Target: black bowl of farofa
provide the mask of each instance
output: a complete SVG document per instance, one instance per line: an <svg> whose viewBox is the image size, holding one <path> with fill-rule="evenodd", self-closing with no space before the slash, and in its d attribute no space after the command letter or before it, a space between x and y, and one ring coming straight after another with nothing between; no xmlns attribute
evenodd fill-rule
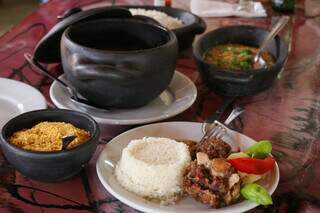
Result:
<svg viewBox="0 0 320 213"><path fill-rule="evenodd" d="M20 172L25 176L32 179L45 182L56 182L65 180L72 177L81 171L84 165L90 160L96 149L98 142L100 131L98 126L94 119L84 113L68 110L57 109L53 110L47 109L28 112L20 115L12 119L6 123L1 132L1 144L2 150L7 160ZM10 137L16 132L25 129L31 128L37 124L44 121L55 122L63 122L72 124L76 127L85 130L90 133L90 137L82 143L72 148L58 151L50 151L48 152L27 150L10 143Z"/></svg>

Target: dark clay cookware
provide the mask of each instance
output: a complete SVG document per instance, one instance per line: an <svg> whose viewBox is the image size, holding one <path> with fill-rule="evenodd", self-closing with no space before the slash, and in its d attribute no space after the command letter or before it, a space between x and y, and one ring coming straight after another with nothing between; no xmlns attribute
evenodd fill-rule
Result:
<svg viewBox="0 0 320 213"><path fill-rule="evenodd" d="M128 9L133 8L139 8L149 10L156 10L165 13L170 16L181 20L185 24L181 27L176 29L172 29L176 36L178 40L179 50L182 51L191 47L194 39L197 34L202 34L206 28L206 24L204 20L196 15L188 11L177 8L161 6L154 6L132 5L120 5L116 7L106 7L99 8L100 11L107 10L105 11L111 10L114 8L122 13L120 14L125 16L124 11L120 11L122 9L126 9L131 14ZM160 23L149 17L140 15L139 16L135 15L135 16L130 17L134 19L139 19L147 22L156 24L160 25ZM82 11L82 8L76 7L66 11L63 17L69 17L69 16Z"/></svg>
<svg viewBox="0 0 320 213"><path fill-rule="evenodd" d="M37 45L34 54L33 61L35 65L42 65L39 63L62 63L64 71L72 87L85 97L91 105L103 108L129 108L138 107L146 104L159 95L169 84L174 72L174 68L177 55L177 41L175 35L170 31L159 26L157 22L148 17L132 16L127 8L113 7L107 7L83 11L76 8L68 11L59 17L60 22L53 27L41 40ZM71 33L64 33L66 31Z"/></svg>
<svg viewBox="0 0 320 213"><path fill-rule="evenodd" d="M63 68L68 80L75 89L88 100L96 105L103 107L130 108L142 106L146 104L158 96L161 92L167 88L173 76L178 50L177 39L173 32L166 29L160 26L143 22L144 21L129 19L103 19L71 25L64 33L61 42L61 56Z"/></svg>
<svg viewBox="0 0 320 213"><path fill-rule="evenodd" d="M83 11L79 8L74 8L65 12L64 14L58 17L59 22L39 41L35 49L34 56L35 60L44 63L58 63L61 61L60 48L60 43L62 35L66 28L72 25L77 23L81 23L92 20L112 18L128 18L132 17L131 13L127 9L123 8L115 7L110 7L108 8L99 8Z"/></svg>
<svg viewBox="0 0 320 213"><path fill-rule="evenodd" d="M65 180L77 174L90 159L95 152L98 142L100 130L97 124L89 115L79 112L68 110L56 109L58 110L40 110L24 113L12 119L2 128L1 137L1 144L2 150L7 160L20 172L24 175L35 180L49 182L53 182ZM25 150L10 143L9 140L10 136L15 132L26 128L30 128L43 121L51 121L71 123L77 127L89 131L91 136L89 140L75 147L75 148L52 152L42 152Z"/></svg>
<svg viewBox="0 0 320 213"><path fill-rule="evenodd" d="M214 30L204 35L195 43L193 51L194 57L199 71L204 81L209 88L217 94L223 96L225 100L220 111L220 115L229 104L238 96L247 96L254 95L271 87L280 72L283 68L288 56L288 47L277 35L267 48L267 50L276 60L275 64L271 67L258 70L249 70L245 72L240 72L229 70L225 70L212 64L207 63L204 58L206 52L213 47L220 44L229 43L243 44L245 45L259 47L269 32L265 29L252 26L229 26ZM217 115L213 115L213 119L215 119Z"/></svg>
<svg viewBox="0 0 320 213"><path fill-rule="evenodd" d="M276 60L275 64L269 68L265 68L258 70L249 70L245 72L240 72L229 70L225 70L212 64L207 63L204 59L204 54L210 49L218 44L231 43L235 43L258 47L267 35L268 31L261 28L250 26L231 26L227 27L224 27L210 32L201 37L194 45L194 57L199 71L208 87L212 89L216 93L223 96L244 96L253 95L270 87L283 67L288 55L288 47L277 35L272 43L268 46L267 50Z"/></svg>
<svg viewBox="0 0 320 213"><path fill-rule="evenodd" d="M176 8L171 7L157 6L151 6L131 5L129 6L121 6L119 7L132 8L140 8L148 10L156 10L165 13L170 16L176 18L180 19L183 23L185 25L181 27L176 29L172 29L172 30L175 34L176 35L178 40L179 50L184 50L192 46L193 41L196 35L201 34L205 31L206 27L206 24L203 19L202 19L196 15L188 11Z"/></svg>

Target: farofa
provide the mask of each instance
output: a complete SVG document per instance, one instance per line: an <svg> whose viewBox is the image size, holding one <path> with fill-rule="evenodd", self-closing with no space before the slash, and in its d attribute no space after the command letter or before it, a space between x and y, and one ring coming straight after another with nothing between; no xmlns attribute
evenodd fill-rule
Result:
<svg viewBox="0 0 320 213"><path fill-rule="evenodd" d="M27 150L40 151L60 151L62 148L62 139L64 136L75 135L76 137L68 146L67 148L72 148L87 141L90 136L90 133L82 129L78 128L73 125L69 123L61 122L50 122L46 121L40 123L36 125L30 129L25 129L14 133L10 138L10 143L11 143L19 147Z"/></svg>

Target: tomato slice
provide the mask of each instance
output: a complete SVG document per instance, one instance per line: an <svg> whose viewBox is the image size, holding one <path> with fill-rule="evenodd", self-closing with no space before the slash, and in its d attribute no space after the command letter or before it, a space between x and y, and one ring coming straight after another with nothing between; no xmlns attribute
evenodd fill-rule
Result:
<svg viewBox="0 0 320 213"><path fill-rule="evenodd" d="M255 174L260 175L265 173L269 171L273 168L275 164L275 160L270 156L268 156L268 157L264 159L248 158L242 158L228 159L227 161L236 169L241 172L244 172L250 174Z"/></svg>

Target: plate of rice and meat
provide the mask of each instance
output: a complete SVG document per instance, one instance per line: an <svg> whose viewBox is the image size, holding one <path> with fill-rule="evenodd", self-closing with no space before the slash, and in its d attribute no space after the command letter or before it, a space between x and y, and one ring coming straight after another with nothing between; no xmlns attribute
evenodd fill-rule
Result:
<svg viewBox="0 0 320 213"><path fill-rule="evenodd" d="M257 142L242 134L227 128L225 133L221 139L212 138L201 143L197 143L202 138L201 123L189 122L166 122L142 126L123 133L116 137L108 143L98 158L96 166L98 177L103 185L111 194L124 203L138 210L146 212L243 212L251 209L259 205L267 206L272 204L271 194L275 191L279 181L279 167L271 154L272 146L270 141L265 140Z"/></svg>

